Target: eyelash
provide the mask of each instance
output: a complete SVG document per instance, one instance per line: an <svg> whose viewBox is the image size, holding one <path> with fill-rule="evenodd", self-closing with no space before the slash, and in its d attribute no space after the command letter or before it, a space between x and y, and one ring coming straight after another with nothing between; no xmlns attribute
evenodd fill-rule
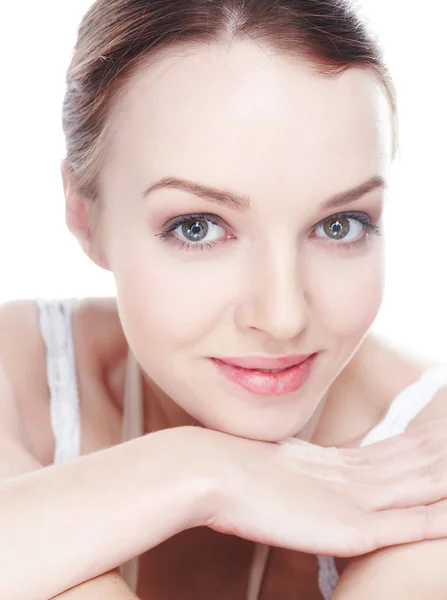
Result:
<svg viewBox="0 0 447 600"><path fill-rule="evenodd" d="M194 243L182 240L175 236L174 231L186 222L196 219L197 221L206 220L223 229L228 231L228 227L216 215L206 214L190 214L179 216L171 222L166 230L156 235L162 240L162 241L172 243L177 246L177 249L191 251L201 251L201 252L213 249L220 241L200 243Z"/></svg>
<svg viewBox="0 0 447 600"><path fill-rule="evenodd" d="M175 236L174 231L187 222L193 220L205 220L228 231L228 226L224 224L220 218L212 214L189 214L180 216L173 220L165 230L156 235L164 242L168 242L176 245L178 249L190 251L203 251L211 250L223 240L201 243L194 243L182 240ZM349 250L359 245L366 240L367 234L380 235L381 233L379 227L372 222L369 216L365 213L348 211L334 214L320 221L313 227L312 231L314 231L326 222L330 220L339 219L343 218L356 220L362 224L367 232L358 239L348 242L329 240L323 243L338 247L337 249Z"/></svg>
<svg viewBox="0 0 447 600"><path fill-rule="evenodd" d="M377 236L381 235L380 227L373 223L371 219L366 213L353 211L345 211L347 212L336 213L322 220L314 226L313 231L326 222L330 220L334 220L343 218L346 219L352 219L361 223L365 229L364 234L359 238L353 241L349 242L330 240L324 243L346 251L359 246L368 239L368 233Z"/></svg>

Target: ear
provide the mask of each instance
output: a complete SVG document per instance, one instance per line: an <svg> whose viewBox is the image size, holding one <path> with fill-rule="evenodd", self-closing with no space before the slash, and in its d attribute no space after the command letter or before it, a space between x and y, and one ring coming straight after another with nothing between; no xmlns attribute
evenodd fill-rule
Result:
<svg viewBox="0 0 447 600"><path fill-rule="evenodd" d="M98 211L97 207L80 193L75 186L73 173L68 163L64 160L61 165L61 169L65 201L65 211L66 223L68 228L78 241L81 247L90 259L103 269L110 269L101 248L99 232L95 226L95 222Z"/></svg>

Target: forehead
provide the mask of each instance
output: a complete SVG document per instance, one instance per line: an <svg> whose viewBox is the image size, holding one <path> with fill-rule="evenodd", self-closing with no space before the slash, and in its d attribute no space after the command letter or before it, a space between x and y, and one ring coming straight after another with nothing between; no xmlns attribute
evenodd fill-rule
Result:
<svg viewBox="0 0 447 600"><path fill-rule="evenodd" d="M277 55L253 43L236 43L229 45L196 46L167 55L138 73L126 88L112 114L111 140L105 174L115 178L121 173L131 174L133 182L144 188L153 177L181 176L224 187L233 184L245 193L256 192L260 185L275 192L278 184L300 187L319 196L359 184L372 175L385 173L391 160L392 142L391 110L383 88L375 74L368 69L352 68L337 76L322 76L301 60Z"/></svg>

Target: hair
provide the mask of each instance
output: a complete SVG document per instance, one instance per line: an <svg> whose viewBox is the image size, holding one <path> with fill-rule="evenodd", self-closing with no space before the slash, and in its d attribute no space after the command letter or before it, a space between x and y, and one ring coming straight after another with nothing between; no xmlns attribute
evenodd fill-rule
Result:
<svg viewBox="0 0 447 600"><path fill-rule="evenodd" d="M225 41L252 40L286 55L304 59L319 73L326 76L336 75L351 67L368 68L375 72L384 86L395 117L396 109L394 87L378 44L354 5L348 0L97 0L90 8L79 27L78 38L66 79L67 88L63 106L63 127L66 140L66 162L72 173L75 187L86 199L94 199L99 195L98 183L107 144L109 116L118 95L125 85L143 66L166 50L183 45L216 43Z"/></svg>

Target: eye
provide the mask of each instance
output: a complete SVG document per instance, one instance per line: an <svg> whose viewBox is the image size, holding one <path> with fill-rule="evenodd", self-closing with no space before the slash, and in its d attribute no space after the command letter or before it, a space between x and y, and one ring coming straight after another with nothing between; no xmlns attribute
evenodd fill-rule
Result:
<svg viewBox="0 0 447 600"><path fill-rule="evenodd" d="M206 218L188 217L182 223L172 230L173 235L174 234L182 241L190 243L213 243L224 237L226 233L224 229L219 225Z"/></svg>
<svg viewBox="0 0 447 600"><path fill-rule="evenodd" d="M366 214L360 213L345 213L332 216L326 219L317 226L314 231L315 238L325 238L335 242L340 241L345 243L360 240L365 237L369 231L375 231L376 228Z"/></svg>
<svg viewBox="0 0 447 600"><path fill-rule="evenodd" d="M156 235L162 239L162 241L171 243L180 249L189 250L206 250L211 249L221 242L235 239L234 234L226 223L222 221L219 217L209 214L190 214L179 216L167 223L164 230Z"/></svg>

